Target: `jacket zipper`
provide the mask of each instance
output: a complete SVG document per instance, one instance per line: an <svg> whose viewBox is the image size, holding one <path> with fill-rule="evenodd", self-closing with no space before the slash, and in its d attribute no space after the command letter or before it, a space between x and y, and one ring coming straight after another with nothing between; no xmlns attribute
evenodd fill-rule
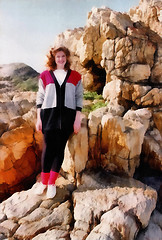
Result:
<svg viewBox="0 0 162 240"><path fill-rule="evenodd" d="M60 131L62 126L61 125L61 120L62 116L61 111L61 86L59 86L60 88Z"/></svg>

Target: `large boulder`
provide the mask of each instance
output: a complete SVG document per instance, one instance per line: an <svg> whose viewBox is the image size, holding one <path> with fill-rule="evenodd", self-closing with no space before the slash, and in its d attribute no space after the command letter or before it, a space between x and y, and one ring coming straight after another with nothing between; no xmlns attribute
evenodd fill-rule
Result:
<svg viewBox="0 0 162 240"><path fill-rule="evenodd" d="M131 110L126 113L123 118L119 116L115 116L111 113L105 111L109 109L103 109L103 111L97 110L90 114L89 119L89 126L90 130L89 141L89 149L90 155L89 161L87 166L101 166L106 169L118 173L133 176L136 168L139 166L140 160L140 156L145 134L149 126L149 121L151 117L151 112L145 109L137 110L135 111Z"/></svg>
<svg viewBox="0 0 162 240"><path fill-rule="evenodd" d="M118 236L123 239L135 239L139 230L146 227L148 225L151 214L156 204L156 192L152 189L143 185L137 181L130 179L126 179L122 178L122 182L119 177L115 177L111 175L101 174L93 174L91 171L91 175L87 174L84 174L81 181L82 183L77 190L73 192L74 210L74 219L75 221L74 228L70 236L72 240L77 239L95 239L118 239Z"/></svg>
<svg viewBox="0 0 162 240"><path fill-rule="evenodd" d="M134 22L141 22L145 24L148 27L159 35L162 36L161 27L162 29L162 12L161 14L162 2L159 0L140 0L139 5L136 7L130 9L129 14L131 18Z"/></svg>
<svg viewBox="0 0 162 240"><path fill-rule="evenodd" d="M65 155L64 160L62 165L62 169L64 172L64 173L68 174L71 181L75 182L76 179L78 174L82 172L85 168L86 164L88 160L88 133L87 124L87 120L83 115L82 121L82 125L81 129L78 134L73 134L69 139L66 146L65 151Z"/></svg>
<svg viewBox="0 0 162 240"><path fill-rule="evenodd" d="M40 156L42 148L42 139L41 134L35 132L35 123L36 115L35 100L36 94L31 92L21 93L10 92L9 94L4 94L3 97L1 95L1 104L0 113L2 121L1 123L0 142L0 199L3 199L6 195L11 194L17 189L21 189L31 181L38 172L40 168L40 161L37 160Z"/></svg>
<svg viewBox="0 0 162 240"><path fill-rule="evenodd" d="M38 182L30 189L26 191L18 192L14 194L9 198L5 201L0 204L0 237L6 236L6 237L10 238L10 237L18 239L32 239L40 233L48 231L49 230L59 226L59 229L55 230L56 235L68 235L68 230L72 220L72 215L70 209L71 204L69 200L70 194L69 190L67 188L68 184L63 179L62 186L58 185L56 198L47 201L45 196L39 196L35 194L35 189L39 183ZM38 239L45 239L40 235Z"/></svg>

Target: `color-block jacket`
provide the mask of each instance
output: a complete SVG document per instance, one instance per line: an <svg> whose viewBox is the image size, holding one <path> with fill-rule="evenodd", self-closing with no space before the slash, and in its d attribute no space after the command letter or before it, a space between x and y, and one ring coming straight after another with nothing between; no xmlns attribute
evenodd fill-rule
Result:
<svg viewBox="0 0 162 240"><path fill-rule="evenodd" d="M83 95L83 89L81 81L81 75L77 72L72 70L68 70L64 81L61 86L59 84L53 72L47 70L40 74L39 84L39 88L37 94L36 105L37 103L37 108L41 108L42 130L42 132L53 129L57 128L62 129L73 131L73 124L75 119L76 111L81 111L82 107Z"/></svg>

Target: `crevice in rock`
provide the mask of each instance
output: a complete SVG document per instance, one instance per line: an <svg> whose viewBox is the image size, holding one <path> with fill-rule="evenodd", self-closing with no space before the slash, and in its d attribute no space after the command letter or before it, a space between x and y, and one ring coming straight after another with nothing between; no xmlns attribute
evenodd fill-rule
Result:
<svg viewBox="0 0 162 240"><path fill-rule="evenodd" d="M141 153L141 158L139 167L136 169L134 174L133 178L140 181L145 184L151 187L157 191L158 197L156 207L157 210L162 213L162 176L160 170L159 171L151 168L150 167L147 163L143 161L144 157L144 153L142 151Z"/></svg>
<svg viewBox="0 0 162 240"><path fill-rule="evenodd" d="M97 85L97 84L101 84L100 85L97 90L98 95L99 94L102 94L103 88L105 86L106 80L106 73L105 69L100 66L101 65L96 65L93 60L91 60L84 66L94 77L94 85L93 87Z"/></svg>

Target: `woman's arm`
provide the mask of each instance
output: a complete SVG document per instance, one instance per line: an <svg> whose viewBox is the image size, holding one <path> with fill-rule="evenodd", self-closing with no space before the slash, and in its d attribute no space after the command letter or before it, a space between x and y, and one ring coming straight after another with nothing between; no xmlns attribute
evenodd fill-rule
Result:
<svg viewBox="0 0 162 240"><path fill-rule="evenodd" d="M76 97L75 95L76 99L76 115L73 127L74 128L74 132L76 135L79 131L81 127L81 121L82 117L81 116L81 112L83 104L83 88L81 80L80 80L77 85L76 88Z"/></svg>
<svg viewBox="0 0 162 240"><path fill-rule="evenodd" d="M74 128L74 132L76 135L79 131L81 127L81 111L76 111L76 115L73 127Z"/></svg>
<svg viewBox="0 0 162 240"><path fill-rule="evenodd" d="M36 129L38 131L42 131L42 123L40 114L41 112L41 107L43 103L44 99L44 96L45 92L42 79L39 79L39 86L37 94L36 102L37 110L37 114Z"/></svg>
<svg viewBox="0 0 162 240"><path fill-rule="evenodd" d="M38 131L42 131L42 123L40 115L41 109L42 108L38 108L37 111L37 116L36 129Z"/></svg>

